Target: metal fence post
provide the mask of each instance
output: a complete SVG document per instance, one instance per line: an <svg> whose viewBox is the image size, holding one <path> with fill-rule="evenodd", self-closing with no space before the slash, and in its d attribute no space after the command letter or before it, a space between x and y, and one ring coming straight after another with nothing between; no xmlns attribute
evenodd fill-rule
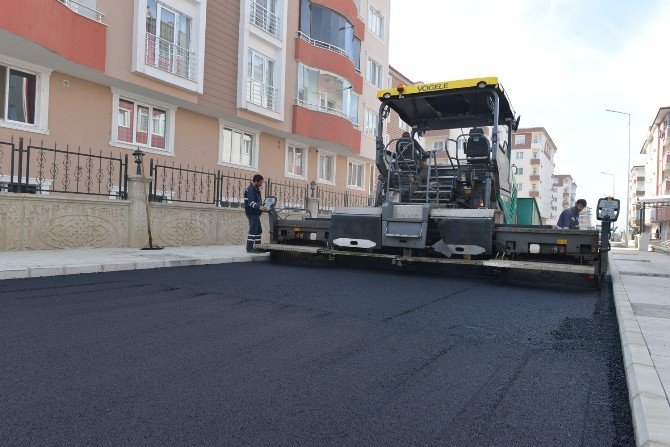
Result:
<svg viewBox="0 0 670 447"><path fill-rule="evenodd" d="M128 198L128 154L125 154L124 157L123 167L124 175L123 194L123 198L126 199Z"/></svg>
<svg viewBox="0 0 670 447"><path fill-rule="evenodd" d="M154 163L153 158L150 158L149 175L149 177L151 180L149 184L149 200L151 201L155 200L156 196L157 177L155 181L154 180Z"/></svg>
<svg viewBox="0 0 670 447"><path fill-rule="evenodd" d="M24 138L20 136L19 140L18 159L18 188L13 192L18 192L20 193L22 188L23 164L23 150Z"/></svg>

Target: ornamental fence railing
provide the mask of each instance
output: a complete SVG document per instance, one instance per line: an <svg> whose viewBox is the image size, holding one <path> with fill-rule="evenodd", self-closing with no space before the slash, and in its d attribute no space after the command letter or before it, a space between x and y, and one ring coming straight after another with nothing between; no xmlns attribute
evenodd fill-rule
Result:
<svg viewBox="0 0 670 447"><path fill-rule="evenodd" d="M0 141L0 192L42 194L74 194L104 197L111 199L128 199L128 163L138 163L130 159L128 154L115 155L78 147L36 144L22 137L17 140ZM164 203L187 203L232 208L244 208L244 193L252 180L253 174L230 172L191 165L167 164L150 158L149 165L149 175L151 182L148 197L150 201ZM278 180L266 179L262 193L264 197L273 196L276 200L278 209L306 212L308 197L319 198L319 213L330 213L337 206L370 206L374 200L364 191L341 190L314 182L286 179Z"/></svg>

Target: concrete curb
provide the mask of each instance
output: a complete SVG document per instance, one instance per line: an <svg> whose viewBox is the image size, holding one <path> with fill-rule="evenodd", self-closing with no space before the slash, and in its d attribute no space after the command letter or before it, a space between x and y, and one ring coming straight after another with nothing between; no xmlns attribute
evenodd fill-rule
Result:
<svg viewBox="0 0 670 447"><path fill-rule="evenodd" d="M635 315L627 292L612 253L610 251L609 262L609 267L612 280L614 298L622 348L635 436L637 445L641 447L664 446L670 446L670 440L668 426L670 419L670 407L648 347Z"/></svg>
<svg viewBox="0 0 670 447"><path fill-rule="evenodd" d="M29 278L95 273L175 267L246 262L265 261L269 260L269 254L262 254L250 254L221 257L202 258L197 256L185 257L181 254L180 259L156 259L136 260L123 262L93 263L88 264L84 263L73 265L61 265L30 267L0 271L0 280Z"/></svg>

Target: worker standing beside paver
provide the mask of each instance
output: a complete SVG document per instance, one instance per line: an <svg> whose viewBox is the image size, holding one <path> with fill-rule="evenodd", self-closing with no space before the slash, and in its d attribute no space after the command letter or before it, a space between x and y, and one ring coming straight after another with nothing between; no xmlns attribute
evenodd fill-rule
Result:
<svg viewBox="0 0 670 447"><path fill-rule="evenodd" d="M251 183L247 189L244 196L245 212L249 222L249 228L246 247L246 252L254 252L254 244L259 244L261 241L262 230L260 218L261 212L269 209L262 205L260 187L262 186L264 179L262 175L256 174L253 178Z"/></svg>
<svg viewBox="0 0 670 447"><path fill-rule="evenodd" d="M574 206L566 209L562 212L560 216L556 225L556 228L563 229L579 230L579 213L588 205L585 199L580 199L576 201Z"/></svg>

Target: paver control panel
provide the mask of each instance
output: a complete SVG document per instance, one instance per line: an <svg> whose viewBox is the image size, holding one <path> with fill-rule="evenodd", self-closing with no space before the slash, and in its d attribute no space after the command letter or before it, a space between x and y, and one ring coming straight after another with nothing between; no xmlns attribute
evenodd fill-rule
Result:
<svg viewBox="0 0 670 447"><path fill-rule="evenodd" d="M617 220L619 215L620 207L620 201L611 197L608 197L599 199L597 207L597 211L596 216L597 220L608 222L613 222Z"/></svg>

